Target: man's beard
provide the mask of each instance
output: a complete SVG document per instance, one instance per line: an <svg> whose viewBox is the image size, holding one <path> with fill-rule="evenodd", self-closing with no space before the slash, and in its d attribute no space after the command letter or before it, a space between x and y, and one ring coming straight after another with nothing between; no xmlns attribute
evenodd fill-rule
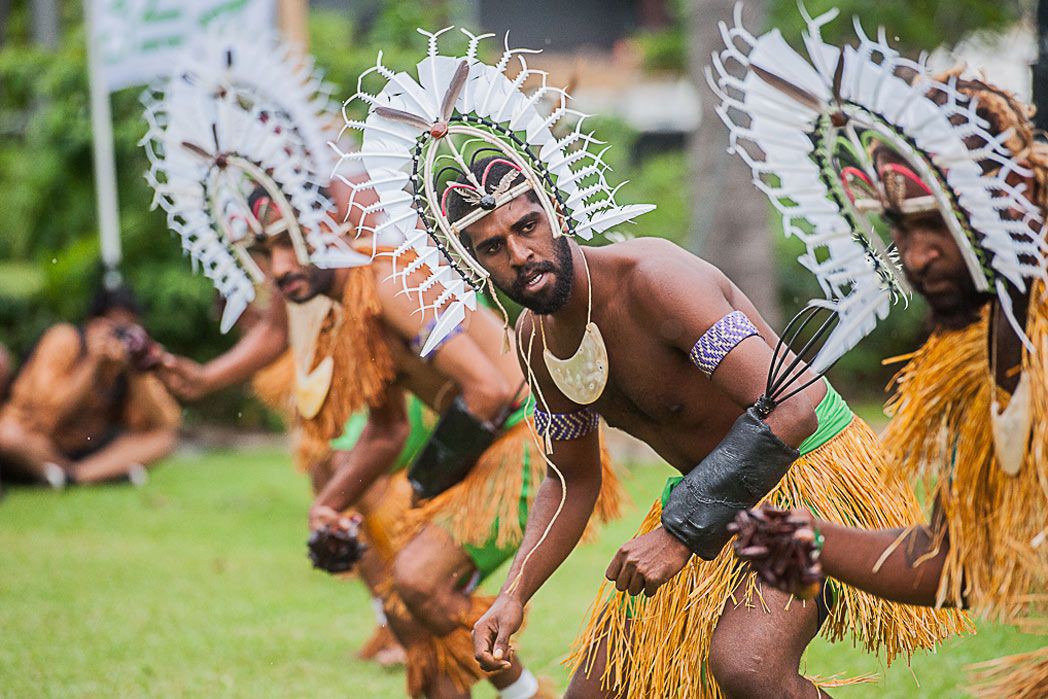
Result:
<svg viewBox="0 0 1048 699"><path fill-rule="evenodd" d="M334 275L334 270L311 267L304 272L285 274L276 280L277 286L287 301L298 304L306 303L321 294L327 293L333 287ZM305 289L291 295L284 288L300 280L305 282Z"/></svg>
<svg viewBox="0 0 1048 699"><path fill-rule="evenodd" d="M930 309L930 320L934 328L946 330L960 330L979 320L981 309L993 298L992 294L980 292L976 289L971 279L966 277L964 282L956 291L948 293L932 294L925 293L919 284L915 284L914 288L926 299Z"/></svg>
<svg viewBox="0 0 1048 699"><path fill-rule="evenodd" d="M504 291L512 300L539 315L548 315L558 312L570 299L573 283L573 262L570 245L565 235L554 239L555 263L545 261L526 265L519 270L512 286ZM537 295L531 295L525 289L528 280L540 273L553 274L554 282L551 288L545 289Z"/></svg>

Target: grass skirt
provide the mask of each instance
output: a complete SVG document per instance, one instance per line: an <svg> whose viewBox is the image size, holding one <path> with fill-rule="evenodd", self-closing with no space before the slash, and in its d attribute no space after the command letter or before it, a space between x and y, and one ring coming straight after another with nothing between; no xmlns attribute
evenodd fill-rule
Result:
<svg viewBox="0 0 1048 699"><path fill-rule="evenodd" d="M675 697L689 699L723 696L707 667L713 632L726 603L762 604L759 583L728 547L712 562L693 557L682 571L649 599L616 592L607 581L602 585L587 625L576 644L570 661L576 670L591 671L600 642L607 639L608 659L601 682L605 688L628 686L623 698ZM782 508L808 508L818 517L838 524L869 529L897 528L921 521L921 513L913 492L884 462L876 435L857 417L846 429L825 444L796 460L778 486L764 501ZM918 649L931 648L950 635L970 628L960 613L889 603L830 579L826 582L834 606L820 633L833 642L849 636L870 652L883 652L887 662ZM661 502L656 502L640 527L638 536L660 527ZM632 617L632 631L627 634L626 623ZM732 595L737 588L744 591L740 598Z"/></svg>

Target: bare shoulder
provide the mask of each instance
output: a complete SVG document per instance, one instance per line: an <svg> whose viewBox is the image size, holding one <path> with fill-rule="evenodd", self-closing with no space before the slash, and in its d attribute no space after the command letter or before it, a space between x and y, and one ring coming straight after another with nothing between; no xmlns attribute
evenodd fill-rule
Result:
<svg viewBox="0 0 1048 699"><path fill-rule="evenodd" d="M617 278L626 284L630 294L639 299L649 299L656 300L675 290L689 289L691 293L726 293L730 283L723 273L716 267L674 243L665 239L649 237L634 239L602 248L610 253L614 250L615 270Z"/></svg>
<svg viewBox="0 0 1048 699"><path fill-rule="evenodd" d="M73 325L68 323L59 323L48 329L41 337L37 345L37 350L33 354L41 354L45 353L51 356L72 357L78 356L81 352L82 346L81 332Z"/></svg>

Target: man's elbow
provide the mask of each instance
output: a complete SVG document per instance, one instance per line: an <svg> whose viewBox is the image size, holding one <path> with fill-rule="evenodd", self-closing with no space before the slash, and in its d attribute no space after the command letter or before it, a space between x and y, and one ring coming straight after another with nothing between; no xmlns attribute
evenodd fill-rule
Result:
<svg viewBox="0 0 1048 699"><path fill-rule="evenodd" d="M774 421L773 430L783 441L796 447L818 430L819 420L814 408L808 401L800 400L789 400L776 407L772 414Z"/></svg>
<svg viewBox="0 0 1048 699"><path fill-rule="evenodd" d="M477 381L465 387L463 391L463 397L470 412L482 420L494 420L513 399L513 388L503 379L499 377L483 381Z"/></svg>

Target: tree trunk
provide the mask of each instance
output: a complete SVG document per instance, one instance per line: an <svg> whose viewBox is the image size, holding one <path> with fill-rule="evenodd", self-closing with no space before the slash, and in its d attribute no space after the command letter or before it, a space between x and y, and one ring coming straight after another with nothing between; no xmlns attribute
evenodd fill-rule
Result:
<svg viewBox="0 0 1048 699"><path fill-rule="evenodd" d="M736 0L704 0L692 4L688 21L689 43L689 70L701 98L701 122L689 142L693 210L689 248L722 270L752 301L769 324L777 328L781 326L782 314L778 296L777 274L770 208L765 196L753 186L749 168L736 156L727 154L728 130L713 109L719 101L707 84L705 74L712 53L724 46L718 24L721 20L731 23ZM761 29L765 2L750 0L744 4L745 25L753 32Z"/></svg>

